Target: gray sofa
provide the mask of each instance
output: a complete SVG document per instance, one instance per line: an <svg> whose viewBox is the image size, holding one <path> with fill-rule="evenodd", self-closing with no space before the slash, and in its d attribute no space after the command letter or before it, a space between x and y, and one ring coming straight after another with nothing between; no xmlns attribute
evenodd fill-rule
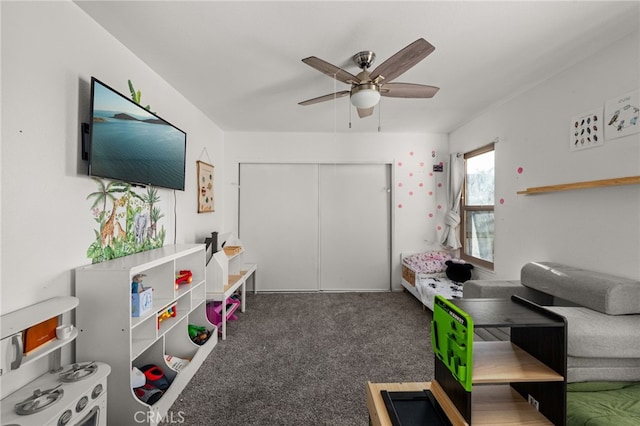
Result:
<svg viewBox="0 0 640 426"><path fill-rule="evenodd" d="M640 282L610 275L550 262L531 262L522 267L520 280L472 280L464 283L463 298L507 298L515 294L533 301L567 318L567 382L604 381L640 381ZM509 329L478 329L475 338L482 340L509 340Z"/></svg>

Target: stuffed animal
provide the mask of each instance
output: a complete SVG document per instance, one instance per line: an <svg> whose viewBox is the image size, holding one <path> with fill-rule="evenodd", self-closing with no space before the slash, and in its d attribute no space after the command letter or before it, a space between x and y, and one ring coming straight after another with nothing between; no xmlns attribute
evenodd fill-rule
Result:
<svg viewBox="0 0 640 426"><path fill-rule="evenodd" d="M471 271L474 267L472 264L466 263L455 262L451 260L447 260L445 263L447 266L446 272L446 276L453 281L457 282L462 283L471 279Z"/></svg>

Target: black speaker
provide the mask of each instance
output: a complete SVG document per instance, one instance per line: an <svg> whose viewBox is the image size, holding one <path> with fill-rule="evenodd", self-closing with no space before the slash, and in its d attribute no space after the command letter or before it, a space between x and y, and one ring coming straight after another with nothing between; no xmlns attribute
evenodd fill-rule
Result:
<svg viewBox="0 0 640 426"><path fill-rule="evenodd" d="M89 159L90 140L89 136L90 132L90 128L89 123L81 123L81 131L82 149L81 156L84 161Z"/></svg>

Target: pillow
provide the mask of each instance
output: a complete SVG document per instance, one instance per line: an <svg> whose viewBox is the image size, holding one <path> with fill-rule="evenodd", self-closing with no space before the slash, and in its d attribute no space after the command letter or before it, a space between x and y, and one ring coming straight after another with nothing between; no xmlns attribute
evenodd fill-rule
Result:
<svg viewBox="0 0 640 426"><path fill-rule="evenodd" d="M407 257L403 259L403 263L418 273L430 273L428 274L444 272L448 266L444 263L452 257L447 251L441 250L435 250L427 252L415 254Z"/></svg>
<svg viewBox="0 0 640 426"><path fill-rule="evenodd" d="M448 260L444 263L447 265L446 272L447 277L453 281L460 283L463 283L471 279L471 271L474 267L473 265L468 263L464 263L457 261Z"/></svg>

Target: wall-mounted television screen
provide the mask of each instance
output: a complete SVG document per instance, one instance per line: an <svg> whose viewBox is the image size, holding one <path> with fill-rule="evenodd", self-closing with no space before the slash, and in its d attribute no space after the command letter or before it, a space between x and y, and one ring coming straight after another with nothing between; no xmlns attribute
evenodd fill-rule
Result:
<svg viewBox="0 0 640 426"><path fill-rule="evenodd" d="M186 133L111 88L92 76L91 85L91 122L89 128L89 175L137 184L184 190L185 178Z"/></svg>

